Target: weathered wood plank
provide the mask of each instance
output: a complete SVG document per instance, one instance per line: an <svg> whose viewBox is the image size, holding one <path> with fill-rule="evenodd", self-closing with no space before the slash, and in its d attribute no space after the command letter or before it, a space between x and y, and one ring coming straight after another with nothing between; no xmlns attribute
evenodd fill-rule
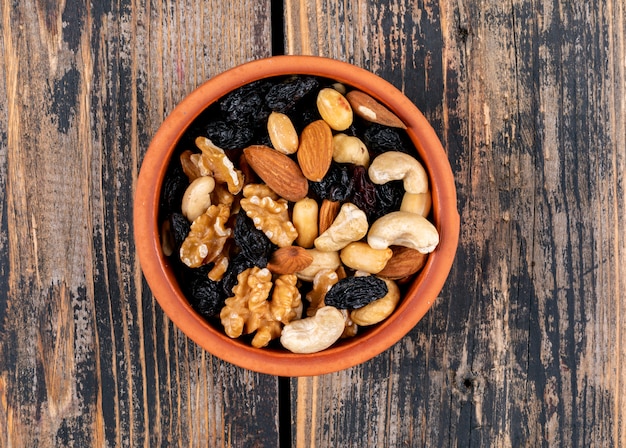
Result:
<svg viewBox="0 0 626 448"><path fill-rule="evenodd" d="M1 1L0 140L0 381L0 446L163 446L199 444L205 446L276 446L278 442L278 379L254 374L216 360L188 340L163 314L143 281L132 241L132 189L148 142L162 120L181 98L210 76L246 60L269 55L271 44L269 0L154 2L142 0L85 2L12 1Z"/></svg>
<svg viewBox="0 0 626 448"><path fill-rule="evenodd" d="M337 57L372 70L404 90L432 122L447 149L457 180L462 232L457 261L436 306L404 340L369 363L335 374L292 381L293 444L297 446L329 445L354 446L530 446L548 445L597 446L626 444L624 313L626 303L620 279L625 265L624 229L625 73L625 4L620 1L596 1L585 4L555 1L374 2L286 1L287 51Z"/></svg>

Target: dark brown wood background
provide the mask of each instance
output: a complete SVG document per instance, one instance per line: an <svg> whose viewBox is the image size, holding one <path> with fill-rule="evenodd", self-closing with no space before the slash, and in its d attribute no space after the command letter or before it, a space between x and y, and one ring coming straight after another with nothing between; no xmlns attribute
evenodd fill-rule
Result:
<svg viewBox="0 0 626 448"><path fill-rule="evenodd" d="M216 446L253 447L626 446L626 238L625 158L626 154L626 3L622 0L508 0L322 0L150 1L0 0L0 447L99 446ZM138 169L152 135L175 104L206 79L241 62L280 53L325 55L348 61L379 74L403 90L429 118L443 142L456 176L462 236L455 265L436 305L406 338L368 363L330 375L288 379L253 373L215 359L186 338L163 314L143 280L132 238L132 200Z"/></svg>

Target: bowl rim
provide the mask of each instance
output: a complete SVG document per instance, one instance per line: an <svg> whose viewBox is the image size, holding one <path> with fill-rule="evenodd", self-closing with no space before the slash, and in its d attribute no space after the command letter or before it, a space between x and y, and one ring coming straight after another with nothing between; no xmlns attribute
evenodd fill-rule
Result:
<svg viewBox="0 0 626 448"><path fill-rule="evenodd" d="M268 57L247 62L225 71L207 80L185 97L164 120L153 137L144 156L137 180L133 205L133 222L136 249L143 274L154 296L165 313L184 334L211 354L240 367L266 374L289 377L320 375L345 369L369 360L391 347L406 335L423 317L433 305L448 276L454 260L458 244L460 225L454 177L447 155L435 131L418 108L399 90L387 81L371 72L346 62L321 56L288 55ZM193 120L208 106L234 89L258 79L295 74L326 77L349 85L369 94L392 110L407 126L407 130L430 177L434 223L440 233L440 242L392 315L384 321L356 337L343 340L330 348L317 353L303 355L270 348L257 349L238 339L232 339L211 325L195 312L181 291L160 246L160 234L158 215L160 190L167 166L179 140Z"/></svg>

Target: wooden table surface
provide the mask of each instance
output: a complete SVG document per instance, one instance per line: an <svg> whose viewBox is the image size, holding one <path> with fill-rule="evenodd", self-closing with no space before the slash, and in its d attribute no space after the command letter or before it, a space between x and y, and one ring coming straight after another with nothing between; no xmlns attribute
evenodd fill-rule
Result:
<svg viewBox="0 0 626 448"><path fill-rule="evenodd" d="M91 0L0 0L0 373L0 447L212 446L257 447L626 446L626 206L626 1L514 0L284 0L166 0ZM132 202L138 171L148 143L166 114L187 94L209 77L245 61L282 53L325 55L372 70L403 90L431 121L446 150L456 178L461 225L460 244L451 274L433 309L404 339L371 361L347 370L322 376L287 379L254 373L216 359L195 345L165 317L143 279L133 242Z"/></svg>

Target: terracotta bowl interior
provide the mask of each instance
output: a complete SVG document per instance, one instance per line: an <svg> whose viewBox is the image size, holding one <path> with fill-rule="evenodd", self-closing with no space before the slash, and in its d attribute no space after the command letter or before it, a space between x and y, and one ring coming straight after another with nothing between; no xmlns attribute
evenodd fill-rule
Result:
<svg viewBox="0 0 626 448"><path fill-rule="evenodd" d="M459 222L454 181L448 159L436 134L421 112L395 87L372 73L344 62L313 56L279 56L246 63L223 73L207 81L183 100L164 121L152 140L142 164L137 185L134 207L135 240L142 269L153 294L168 317L190 338L210 353L236 365L262 373L283 376L302 376L323 374L351 367L374 357L393 345L408 333L431 307L441 290L450 271L458 244ZM364 91L386 105L408 125L408 132L429 174L433 201L433 220L440 233L440 244L429 257L426 265L414 280L394 313L380 324L364 330L354 338L342 340L329 349L315 354L301 355L274 348L257 349L240 340L227 337L221 329L213 327L194 311L181 291L168 260L161 251L158 219L158 206L161 185L171 156L175 151L177 142L194 119L208 106L227 93L243 85L258 79L289 74L309 74L333 79Z"/></svg>

